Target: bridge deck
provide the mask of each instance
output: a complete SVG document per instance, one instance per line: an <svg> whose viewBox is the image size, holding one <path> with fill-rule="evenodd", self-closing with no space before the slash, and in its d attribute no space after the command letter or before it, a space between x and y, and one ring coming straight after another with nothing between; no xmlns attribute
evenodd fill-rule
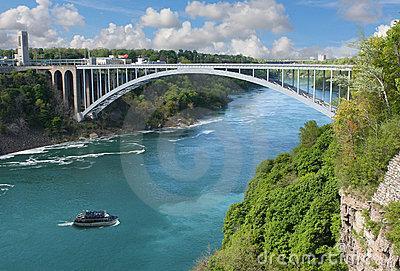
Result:
<svg viewBox="0 0 400 271"><path fill-rule="evenodd" d="M201 69L205 68L212 69L256 69L267 70L265 69L278 70L323 70L346 71L352 71L353 65L337 65L315 64L299 64L295 63L291 64L251 64L227 63L223 64L201 63L197 63L195 64L137 64L115 65L78 65L76 69L127 69L125 68L132 69L136 68L139 69L175 69L184 68L197 69L195 68Z"/></svg>

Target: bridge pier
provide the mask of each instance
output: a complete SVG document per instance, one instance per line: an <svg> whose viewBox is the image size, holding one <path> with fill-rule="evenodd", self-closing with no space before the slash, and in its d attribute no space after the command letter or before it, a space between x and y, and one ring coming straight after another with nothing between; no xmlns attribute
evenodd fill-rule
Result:
<svg viewBox="0 0 400 271"><path fill-rule="evenodd" d="M63 104L67 108L72 108L73 112L76 113L80 111L80 98L78 88L78 84L80 83L77 70L75 66L52 66L46 69L51 75L52 84L55 88L62 99Z"/></svg>
<svg viewBox="0 0 400 271"><path fill-rule="evenodd" d="M324 69L323 74L322 86L323 94L323 99L325 102L325 98L326 82L326 72Z"/></svg>
<svg viewBox="0 0 400 271"><path fill-rule="evenodd" d="M292 86L295 87L295 76L294 73L295 75L295 71L293 68L292 70Z"/></svg>
<svg viewBox="0 0 400 271"><path fill-rule="evenodd" d="M315 102L316 94L316 70L314 70L313 73L313 102Z"/></svg>
<svg viewBox="0 0 400 271"><path fill-rule="evenodd" d="M300 69L298 69L297 72L297 92L299 95L300 91Z"/></svg>
<svg viewBox="0 0 400 271"><path fill-rule="evenodd" d="M330 73L330 89L329 104L330 110L332 110L332 104L333 88L333 70L331 70Z"/></svg>

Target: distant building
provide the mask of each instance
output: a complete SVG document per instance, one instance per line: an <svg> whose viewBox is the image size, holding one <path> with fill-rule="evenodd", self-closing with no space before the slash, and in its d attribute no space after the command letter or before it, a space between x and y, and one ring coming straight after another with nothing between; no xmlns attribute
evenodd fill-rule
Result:
<svg viewBox="0 0 400 271"><path fill-rule="evenodd" d="M111 55L108 57L100 57L94 58L89 62L93 65L120 65L131 64L132 62L132 60L131 59L123 58L115 58L115 56Z"/></svg>
<svg viewBox="0 0 400 271"><path fill-rule="evenodd" d="M327 58L326 54L318 54L318 61L326 61L327 59Z"/></svg>
<svg viewBox="0 0 400 271"><path fill-rule="evenodd" d="M136 63L137 64L141 65L142 64L147 64L148 61L147 58L142 57L138 57Z"/></svg>
<svg viewBox="0 0 400 271"><path fill-rule="evenodd" d="M16 58L17 62L17 65L21 66L28 65L30 64L29 55L28 35L27 31L19 31L18 34L18 46Z"/></svg>

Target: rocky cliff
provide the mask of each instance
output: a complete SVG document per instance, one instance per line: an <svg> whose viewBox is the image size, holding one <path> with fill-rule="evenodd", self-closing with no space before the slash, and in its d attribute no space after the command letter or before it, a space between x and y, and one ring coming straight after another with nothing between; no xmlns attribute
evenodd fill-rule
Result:
<svg viewBox="0 0 400 271"><path fill-rule="evenodd" d="M348 264L350 271L385 271L400 270L400 260L399 256L395 254L393 245L386 237L388 228L384 218L384 207L393 201L400 201L400 153L390 161L387 172L383 181L370 201L364 200L343 191L341 193L341 217L342 221L341 240L341 247L343 254L345 260Z"/></svg>

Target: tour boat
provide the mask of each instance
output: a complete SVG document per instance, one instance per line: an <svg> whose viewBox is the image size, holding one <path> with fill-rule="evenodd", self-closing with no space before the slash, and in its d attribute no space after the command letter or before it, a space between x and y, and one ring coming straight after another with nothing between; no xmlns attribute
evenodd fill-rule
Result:
<svg viewBox="0 0 400 271"><path fill-rule="evenodd" d="M112 226L118 223L118 217L109 214L105 211L84 211L76 216L73 225L80 227L95 227L108 226Z"/></svg>

